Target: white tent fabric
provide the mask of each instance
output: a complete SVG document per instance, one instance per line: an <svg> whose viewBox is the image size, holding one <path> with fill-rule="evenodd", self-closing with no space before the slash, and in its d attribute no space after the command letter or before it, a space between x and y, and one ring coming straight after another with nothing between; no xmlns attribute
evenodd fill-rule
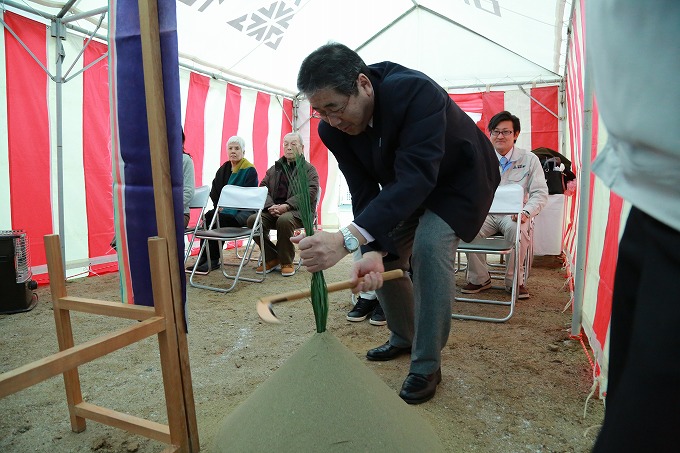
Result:
<svg viewBox="0 0 680 453"><path fill-rule="evenodd" d="M219 2L182 0L178 4L179 56L200 63L205 63L228 74L239 75L277 87L291 94L296 93L296 74L301 62L312 50L329 41L337 41L357 50L364 59L371 62L391 60L425 72L446 88L526 82L556 81L563 74L565 53L567 19L563 1L502 1L386 0L329 2L324 0L252 1L231 1Z"/></svg>
<svg viewBox="0 0 680 453"><path fill-rule="evenodd" d="M529 140L536 101L525 107L533 86L560 85L558 108L552 112L559 117L559 151L571 158L580 183L590 179L590 174L581 174L581 161L590 162L589 148L600 149L607 134L601 126L589 144L583 105L590 93L585 89L586 69L583 10L585 1L547 0L346 0L339 2L323 0L177 0L179 55L184 69L211 76L204 112L218 112L204 117L205 143L205 161L201 168L203 183L211 181L219 156L221 118L214 118L222 109L226 81L244 87L241 113L235 133L249 135L260 92L273 96L267 105L272 126L262 163L269 163L277 154L277 145L288 118L279 104L281 98L289 101L296 96L296 73L304 56L327 41L339 41L357 50L368 63L389 59L425 72L453 93L508 90L503 105L513 112L530 110L530 118L524 118L522 139ZM577 271L577 212L592 213L588 226L590 248L581 252L588 257L583 275L571 275L577 279L585 277L585 306L575 314L593 346L598 366L606 373L606 346L611 299L609 270L615 257L618 236L629 207L593 177L593 189L582 204L575 196L565 206L565 248L572 273ZM83 94L84 81L79 76L63 86L63 106L70 111L62 126L63 157L71 166L64 171L64 191L80 195L69 200L66 236L90 236L96 225L90 225L90 205L82 196L88 177L80 172L81 149L87 146L82 134L87 114L77 105L89 103ZM105 40L107 32L107 0L3 0L0 11L11 11L49 26L59 16L64 24L77 32L94 31ZM0 57L3 76L0 84L0 229L14 228L15 201L8 140L7 98L16 93L7 93L5 74L8 66L4 52L13 35L3 23L0 36ZM55 90L45 76L49 131L43 135L50 156L40 186L51 192L51 211L44 223L45 233L58 232L57 189ZM103 257L99 264L107 264L106 246L108 234L101 233L95 245L71 244L65 254L67 262L88 261L92 270L93 257ZM309 150L318 145L314 125L307 121L309 106L302 102L298 120L291 125L309 139ZM66 67L76 60L75 71L87 68L77 57L80 45L88 39L65 39ZM45 29L45 65L54 75L56 42ZM332 156L327 156L328 178L324 198L335 196L337 172ZM182 90L188 90L190 74L182 72ZM182 91L183 121L189 93ZM334 207L329 203L327 214L333 214Z"/></svg>
<svg viewBox="0 0 680 453"><path fill-rule="evenodd" d="M570 9L565 0L469 0L461 1L439 0L345 0L339 3L321 0L177 0L178 42L180 56L184 63L235 79L243 79L293 96L296 92L296 73L303 58L317 47L329 41L337 41L357 50L364 59L371 62L391 60L425 72L445 87L461 87L559 81L564 74ZM67 2L56 0L5 0L7 10L16 10L16 6L45 18L57 15L68 3L74 3L63 17L80 30L95 30L101 14L87 18L81 17L85 12L106 10L107 0L83 0ZM105 35L107 20L105 16L98 33Z"/></svg>

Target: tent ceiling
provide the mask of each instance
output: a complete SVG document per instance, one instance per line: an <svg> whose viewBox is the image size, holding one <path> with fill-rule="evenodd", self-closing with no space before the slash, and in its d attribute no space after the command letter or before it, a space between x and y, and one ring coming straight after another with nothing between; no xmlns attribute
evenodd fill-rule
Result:
<svg viewBox="0 0 680 453"><path fill-rule="evenodd" d="M347 0L337 2L322 0L177 0L177 13L179 53L183 61L200 69L221 74L236 81L247 80L292 94L296 93L296 75L301 62L312 50L329 41L341 42L357 50L367 63L390 60L424 71L445 87L464 87L554 81L564 76L568 18L571 7L563 0ZM77 0L69 2L45 0L14 0L7 3L20 3L47 17L56 15L66 4L73 3L64 18L108 5L106 0ZM80 18L72 23L83 29L94 29L98 16L90 20Z"/></svg>

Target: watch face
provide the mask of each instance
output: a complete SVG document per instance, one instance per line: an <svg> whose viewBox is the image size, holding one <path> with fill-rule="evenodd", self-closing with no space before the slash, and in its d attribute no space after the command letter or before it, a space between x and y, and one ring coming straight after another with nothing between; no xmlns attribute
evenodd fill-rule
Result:
<svg viewBox="0 0 680 453"><path fill-rule="evenodd" d="M347 251L353 252L358 249L359 245L358 239L352 236L350 237L346 237L345 240L345 247L349 250Z"/></svg>

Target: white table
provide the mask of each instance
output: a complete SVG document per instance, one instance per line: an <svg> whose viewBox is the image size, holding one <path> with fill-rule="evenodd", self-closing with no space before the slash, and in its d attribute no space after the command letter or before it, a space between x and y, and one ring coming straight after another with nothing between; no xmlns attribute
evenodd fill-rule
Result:
<svg viewBox="0 0 680 453"><path fill-rule="evenodd" d="M533 246L533 255L560 255L562 251L563 221L565 196L561 194L549 195L547 204L542 210L534 219Z"/></svg>

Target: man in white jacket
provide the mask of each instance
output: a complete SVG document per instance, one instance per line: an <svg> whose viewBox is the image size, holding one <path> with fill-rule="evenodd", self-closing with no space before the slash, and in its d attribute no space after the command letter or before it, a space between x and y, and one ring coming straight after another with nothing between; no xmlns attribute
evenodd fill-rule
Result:
<svg viewBox="0 0 680 453"><path fill-rule="evenodd" d="M548 190L543 169L537 156L514 146L521 129L519 118L505 110L491 117L488 127L490 138L499 160L499 170L501 174L501 184L520 184L524 190L524 209L519 220L516 215L488 215L477 237L485 238L498 232L502 233L506 240L514 242L516 233L516 222L521 221L520 255L519 259L520 267L518 275L518 299L525 299L530 297L524 281L524 264L529 245L529 231L530 219L538 214L548 201ZM473 294L491 288L491 280L484 254L467 254L468 269L467 274L468 283L460 290L464 293ZM505 279L506 289L511 290L514 271L514 254L508 257L508 264Z"/></svg>

